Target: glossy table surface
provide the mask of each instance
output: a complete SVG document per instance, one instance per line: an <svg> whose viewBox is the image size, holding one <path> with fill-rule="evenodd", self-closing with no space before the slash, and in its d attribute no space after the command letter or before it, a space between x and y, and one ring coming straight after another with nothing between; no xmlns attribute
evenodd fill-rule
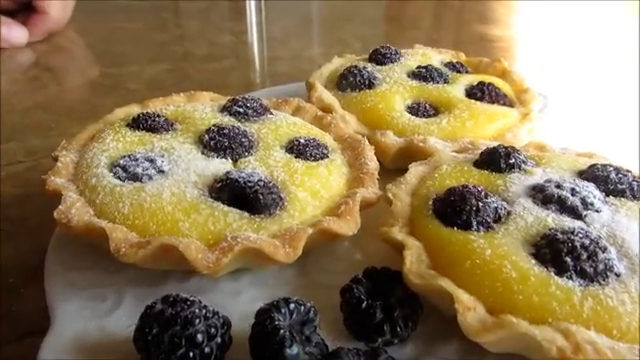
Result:
<svg viewBox="0 0 640 360"><path fill-rule="evenodd" d="M49 323L43 288L43 258L55 224L51 214L59 200L45 194L41 177L52 167L51 153L59 143L115 107L174 92L193 90L208 90L230 95L281 84L302 81L320 64L338 53L366 53L373 47L386 42L401 47L416 43L459 50L474 56L503 57L529 79L531 85L550 98L544 124L554 143L578 145L582 151L595 149L636 170L638 161L638 3L629 2L387 1L284 1L280 2L164 1L121 2L113 1L80 1L69 26L61 33L27 48L1 51L1 173L2 359L34 358ZM571 126L553 128L560 119L572 119Z"/></svg>

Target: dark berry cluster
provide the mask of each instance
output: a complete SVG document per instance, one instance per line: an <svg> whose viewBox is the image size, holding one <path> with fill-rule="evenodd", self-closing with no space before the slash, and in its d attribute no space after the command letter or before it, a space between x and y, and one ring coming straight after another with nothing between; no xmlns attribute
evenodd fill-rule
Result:
<svg viewBox="0 0 640 360"><path fill-rule="evenodd" d="M422 102L414 102L408 105L405 110L409 114L415 117L420 118L429 118L437 116L440 113L438 109L432 105L426 102L420 101Z"/></svg>
<svg viewBox="0 0 640 360"><path fill-rule="evenodd" d="M450 71L454 73L462 74L466 74L471 72L469 68L463 63L459 61L448 61L442 64L442 65Z"/></svg>
<svg viewBox="0 0 640 360"><path fill-rule="evenodd" d="M344 326L354 339L368 346L377 347L386 347L405 341L417 328L423 309L420 297L403 282L402 272L386 267L371 267L365 269L360 275L356 275L340 289L340 309L342 313Z"/></svg>
<svg viewBox="0 0 640 360"><path fill-rule="evenodd" d="M133 333L133 344L141 360L178 359L217 360L223 360L233 341L231 333L232 324L227 316L194 296L181 294L167 294L153 301L146 306L139 317Z"/></svg>
<svg viewBox="0 0 640 360"><path fill-rule="evenodd" d="M349 65L337 76L336 87L339 91L347 93L354 92L360 92L374 89L381 80L380 75L368 67L360 65Z"/></svg>
<svg viewBox="0 0 640 360"><path fill-rule="evenodd" d="M251 360L395 360L383 347L393 345L406 340L416 329L423 310L419 296L407 287L403 280L401 272L385 267L367 267L362 274L354 276L340 291L341 302L340 307L346 328L353 338L367 345L366 349L341 347L330 349L319 331L319 313L313 304L300 298L282 297L262 305L255 313L248 340ZM223 360L233 342L231 321L227 316L194 296L182 294L167 294L149 303L143 310L137 321L133 336L134 347L142 360L181 359L210 360Z"/></svg>
<svg viewBox="0 0 640 360"><path fill-rule="evenodd" d="M568 179L561 179L549 178L528 187L527 194L535 204L547 210L578 220L584 220L589 213L593 212L597 213L601 212L605 205L605 199L601 192L592 184L576 178Z"/></svg>
<svg viewBox="0 0 640 360"><path fill-rule="evenodd" d="M235 162L254 155L259 145L256 137L251 129L251 123L264 120L273 114L267 103L257 97L249 95L230 97L220 108L220 113L235 119L233 123L215 123L204 130L198 138L202 154L210 158L225 159ZM258 216L272 216L285 207L285 197L279 186L267 176L255 170L234 169L213 180L208 189L210 198L227 206ZM124 183L145 183L159 179L169 171L170 160L161 154L131 153L123 156L110 163L109 170L112 176L117 180ZM309 162L318 162L328 159L331 155L331 149L327 144L316 138L308 136L295 136L282 145L282 151L296 159ZM125 125L129 130L157 134L173 131L177 125L165 115L155 111L143 111L132 117ZM357 84L363 85L356 68L355 73L345 72L348 82L353 80Z"/></svg>
<svg viewBox="0 0 640 360"><path fill-rule="evenodd" d="M476 185L462 184L464 185L453 186L447 189L441 194L437 195L433 198L431 206L434 215L440 222L446 226L460 230L466 231L483 232L494 229L496 225L505 220L510 213L509 207L505 201L481 187Z"/></svg>
<svg viewBox="0 0 640 360"><path fill-rule="evenodd" d="M245 128L239 125L214 124L205 130L200 137L200 142L203 149L203 153L208 156L218 158L231 160L235 162L243 158L250 156L254 153L256 146L256 141L253 134Z"/></svg>
<svg viewBox="0 0 640 360"><path fill-rule="evenodd" d="M483 81L480 81L466 88L465 93L466 97L473 100L490 104L499 105L507 107L514 107L513 103L509 96L502 91L499 87L492 83Z"/></svg>
<svg viewBox="0 0 640 360"><path fill-rule="evenodd" d="M235 169L226 172L220 177L216 179L209 189L209 194L212 199L230 207L243 211L252 215L268 216L273 215L283 208L285 204L285 198L283 193L279 186L265 175L255 170Z"/></svg>
<svg viewBox="0 0 640 360"><path fill-rule="evenodd" d="M299 298L283 297L263 305L256 312L249 337L249 347L252 360L319 360L328 353L329 349L325 341L318 331L319 316L317 310L313 304Z"/></svg>
<svg viewBox="0 0 640 360"><path fill-rule="evenodd" d="M627 169L612 164L600 163L590 164L586 169L584 169L578 172L578 177L585 181L592 183L603 193L607 196L621 198L636 201L640 201L640 178Z"/></svg>
<svg viewBox="0 0 640 360"><path fill-rule="evenodd" d="M511 173L521 171L527 167L533 166L535 164L520 150L513 146L500 144L495 146L489 147L482 150L477 159L474 161L473 166L478 169L496 173Z"/></svg>
<svg viewBox="0 0 640 360"><path fill-rule="evenodd" d="M423 310L419 296L408 288L402 279L402 272L385 267L368 267L361 275L357 275L341 288L340 293L341 301L340 305L344 325L353 338L365 344L368 349L337 347L330 351L326 343L318 331L319 316L315 307L310 303L298 298L284 297L263 305L256 313L249 338L250 353L253 360L396 360L381 347L393 345L406 340L416 329Z"/></svg>
<svg viewBox="0 0 640 360"><path fill-rule="evenodd" d="M532 257L549 271L559 277L585 286L594 285L604 285L622 275L622 268L613 250L604 240L602 236L583 227L573 227L569 228L552 228L543 234L533 246Z"/></svg>
<svg viewBox="0 0 640 360"><path fill-rule="evenodd" d="M167 118L165 115L155 112L149 111L145 111L135 115L127 124L127 127L132 130L146 132L156 134L167 133L175 129L175 123Z"/></svg>
<svg viewBox="0 0 640 360"><path fill-rule="evenodd" d="M129 183L146 183L157 179L168 171L169 167L169 163L166 158L158 154L138 153L130 153L119 158L111 164L111 173L114 178L122 182Z"/></svg>
<svg viewBox="0 0 640 360"><path fill-rule="evenodd" d="M329 158L330 154L330 149L326 144L317 139L306 136L300 136L290 139L285 146L285 152L298 159L311 162L318 162Z"/></svg>
<svg viewBox="0 0 640 360"><path fill-rule="evenodd" d="M426 65L420 65L415 68L406 75L411 79L422 83L436 85L444 85L450 83L450 76L443 70L433 65L430 64Z"/></svg>
<svg viewBox="0 0 640 360"><path fill-rule="evenodd" d="M399 62L402 57L401 51L398 49L390 45L382 45L375 48L369 53L368 58L368 62L379 66L383 66L388 65Z"/></svg>
<svg viewBox="0 0 640 360"><path fill-rule="evenodd" d="M263 102L263 100L257 97L249 95L241 95L229 98L221 108L220 112L228 115L240 122L255 122L261 120L267 116L272 114L272 112L268 105Z"/></svg>

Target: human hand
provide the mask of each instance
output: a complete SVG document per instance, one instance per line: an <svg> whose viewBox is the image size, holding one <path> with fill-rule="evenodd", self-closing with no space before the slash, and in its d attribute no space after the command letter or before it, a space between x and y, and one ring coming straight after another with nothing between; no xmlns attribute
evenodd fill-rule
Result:
<svg viewBox="0 0 640 360"><path fill-rule="evenodd" d="M0 48L22 47L31 42L37 42L62 29L68 22L73 12L76 0L0 0Z"/></svg>

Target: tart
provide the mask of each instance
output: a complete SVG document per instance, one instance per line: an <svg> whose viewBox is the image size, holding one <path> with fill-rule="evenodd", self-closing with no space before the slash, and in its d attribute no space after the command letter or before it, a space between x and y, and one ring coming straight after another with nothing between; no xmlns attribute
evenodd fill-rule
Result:
<svg viewBox="0 0 640 360"><path fill-rule="evenodd" d="M388 44L373 49L368 55L345 55L336 57L313 73L306 83L309 100L325 112L343 115L354 130L367 136L374 147L379 160L387 168L405 169L412 162L426 159L441 150L454 150L458 147L466 147L465 140L490 141L519 146L530 140L533 134L539 98L520 76L510 69L505 60L468 57L460 52L417 45L409 49L398 49Z"/></svg>
<svg viewBox="0 0 640 360"><path fill-rule="evenodd" d="M235 269L290 263L298 258L306 245L356 233L360 225L360 210L375 204L381 194L378 185L379 166L372 148L365 139L340 125L339 117L326 114L300 99L287 98L268 101L246 95L229 98L209 92L187 92L119 108L87 128L69 142L63 142L54 154L57 164L45 177L47 189L61 196L61 203L53 214L59 224L106 246L118 260L143 267L158 269L189 269L217 277Z"/></svg>
<svg viewBox="0 0 640 360"><path fill-rule="evenodd" d="M539 143L530 143L520 148L501 144L471 147L459 153L440 153L427 160L412 164L406 174L387 187L392 216L381 232L386 240L402 249L404 276L409 286L446 310L455 312L459 325L466 336L493 352L515 353L532 358L557 358L610 359L637 358L639 341L638 224L640 220L640 180L637 175L594 154L555 149Z"/></svg>

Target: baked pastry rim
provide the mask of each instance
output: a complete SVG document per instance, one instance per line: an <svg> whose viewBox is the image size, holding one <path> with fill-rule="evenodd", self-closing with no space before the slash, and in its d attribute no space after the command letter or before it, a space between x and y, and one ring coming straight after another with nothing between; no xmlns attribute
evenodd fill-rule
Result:
<svg viewBox="0 0 640 360"><path fill-rule="evenodd" d="M228 235L217 243L208 247L196 239L160 236L143 238L125 227L97 217L79 192L73 181L76 162L84 148L100 130L111 123L138 112L171 104L224 102L228 97L209 92L193 91L156 98L116 109L98 121L91 124L69 141L63 141L53 155L56 165L44 176L46 191L61 196L60 204L54 212L54 217L61 227L109 249L110 253L120 261L152 269L181 270L192 270L212 276L219 276L239 268L253 268L271 265L291 263L299 257L307 244L314 245L337 237L354 235L360 227L360 212L376 203L382 194L378 185L379 166L372 148L364 138L344 127L339 120L340 115L325 114L312 105L296 98L287 98L264 100L272 109L298 117L328 133L339 145L349 167L347 188L341 199L315 220L283 229L271 236L263 236L246 233Z"/></svg>
<svg viewBox="0 0 640 360"><path fill-rule="evenodd" d="M482 302L430 267L428 255L418 239L410 235L411 195L424 175L454 157L476 155L485 147L492 144L467 142L466 150L456 154L442 152L429 159L411 164L408 171L400 178L386 187L385 198L391 208L388 223L381 228L380 232L383 239L401 251L403 256L403 271L406 283L420 294L424 295L445 312L456 316L460 328L467 337L493 352L519 354L529 358L616 359L638 358L640 351L639 345L619 342L604 335L577 325L564 322L558 322L542 325L536 325L516 316L505 314L496 316L489 313ZM609 161L605 157L589 152L581 152L569 149L557 149L541 142L531 142L521 147L524 151L551 152L568 154L596 161Z"/></svg>
<svg viewBox="0 0 640 360"><path fill-rule="evenodd" d="M324 86L330 74L337 68L347 63L357 60L366 60L367 55L357 55L345 54L334 58L317 69L305 83L309 101L325 112L342 115L346 119L349 126L357 132L366 136L375 148L377 157L384 166L391 169L403 169L413 162L426 159L443 150L454 151L460 147L466 147L464 139L453 141L445 141L432 136L415 135L408 137L399 137L389 130L380 130L370 129L358 120L356 116L343 109L338 99ZM432 48L417 44L407 50L425 50L434 51L458 61L463 61L472 68L477 70L481 73L499 77L512 87L515 97L522 110L522 116L519 122L494 138L486 140L510 145L519 146L523 145L532 138L536 121L540 98L536 92L528 86L524 78L511 69L504 59L491 59L479 57L467 57L464 53L447 49Z"/></svg>

